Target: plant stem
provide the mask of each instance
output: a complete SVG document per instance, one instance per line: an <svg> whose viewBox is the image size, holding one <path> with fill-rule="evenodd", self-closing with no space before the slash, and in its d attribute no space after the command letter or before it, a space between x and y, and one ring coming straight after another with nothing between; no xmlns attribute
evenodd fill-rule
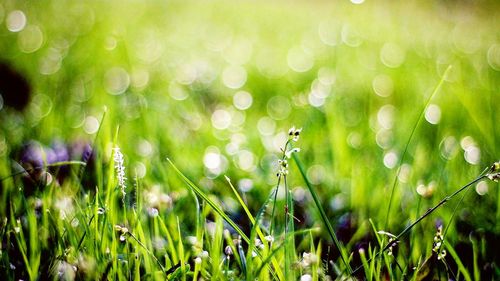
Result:
<svg viewBox="0 0 500 281"><path fill-rule="evenodd" d="M427 100L419 116L416 121L415 125L413 127L409 137L406 143L404 148L403 153L399 162L398 169L392 185L390 198L389 199L388 207L385 221L384 225L384 229L388 229L391 208L396 186L397 188L398 178L400 174L402 165L406 155L407 155L408 150L411 140L412 140L417 128L421 121L424 115L426 109L430 103L432 99L438 92L444 82L447 75L451 68L450 64L445 71L437 85L432 93Z"/></svg>
<svg viewBox="0 0 500 281"><path fill-rule="evenodd" d="M472 185L488 177L488 175L483 172L475 179L463 186L459 189L450 195L444 198L436 205L428 210L411 224L404 229L395 237L393 241L388 243L382 250L376 253L375 256L369 259L368 262L375 258L397 243L401 237L408 233L413 227L426 217L432 213L438 208L454 197L458 194ZM360 266L352 272L355 273L364 266Z"/></svg>

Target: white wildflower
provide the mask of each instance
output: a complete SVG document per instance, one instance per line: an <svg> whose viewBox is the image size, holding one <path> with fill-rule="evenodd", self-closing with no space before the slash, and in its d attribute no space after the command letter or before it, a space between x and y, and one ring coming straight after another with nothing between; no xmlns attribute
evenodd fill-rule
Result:
<svg viewBox="0 0 500 281"><path fill-rule="evenodd" d="M293 141L297 142L299 138L300 134L302 130L302 128L298 129L294 128L296 127L294 125L291 129L290 127L289 134L289 139L290 137Z"/></svg>
<svg viewBox="0 0 500 281"><path fill-rule="evenodd" d="M500 161L495 163L494 163L490 169L487 175L486 176L491 180L497 182L500 180Z"/></svg>
<svg viewBox="0 0 500 281"><path fill-rule="evenodd" d="M126 189L126 185L125 183L126 179L125 174L124 157L122 153L121 152L119 147L115 147L114 150L114 159L115 169L118 181L118 186L121 190L122 196L122 201L125 202Z"/></svg>
<svg viewBox="0 0 500 281"><path fill-rule="evenodd" d="M227 246L226 246L224 251L226 255L226 256L230 256L233 255L233 251L231 247L229 245Z"/></svg>
<svg viewBox="0 0 500 281"><path fill-rule="evenodd" d="M201 258L205 259L209 257L209 253L205 250L203 251L202 252L200 256L201 256Z"/></svg>
<svg viewBox="0 0 500 281"><path fill-rule="evenodd" d="M270 235L265 236L264 238L267 242L271 242L271 244L274 240L274 237Z"/></svg>
<svg viewBox="0 0 500 281"><path fill-rule="evenodd" d="M446 257L446 251L443 249L442 251L441 249L443 245L444 241L444 236L442 230L442 225L440 225L437 230L435 237L434 236L433 249L432 249L438 256L438 260L444 259L445 255Z"/></svg>
<svg viewBox="0 0 500 281"><path fill-rule="evenodd" d="M318 259L318 257L313 253L309 253L305 252L303 253L302 264L304 268L306 268L313 264L317 263Z"/></svg>
<svg viewBox="0 0 500 281"><path fill-rule="evenodd" d="M312 280L312 276L309 274L305 274L300 277L300 281L310 281Z"/></svg>
<svg viewBox="0 0 500 281"><path fill-rule="evenodd" d="M288 164L287 160L280 160L282 159L278 160L279 170L277 174L278 177L282 176L286 176L288 173Z"/></svg>

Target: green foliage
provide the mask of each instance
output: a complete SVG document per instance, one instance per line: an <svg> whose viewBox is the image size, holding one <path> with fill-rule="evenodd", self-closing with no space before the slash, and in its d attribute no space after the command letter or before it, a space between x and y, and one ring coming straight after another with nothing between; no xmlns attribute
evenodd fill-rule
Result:
<svg viewBox="0 0 500 281"><path fill-rule="evenodd" d="M348 1L297 2L193 1L28 1L0 0L0 276L6 280L255 280L394 279L415 280L444 279L487 280L500 278L500 259L495 246L500 238L500 191L498 187L499 161L500 111L496 108L500 86L499 2L495 1L362 2L359 6Z"/></svg>

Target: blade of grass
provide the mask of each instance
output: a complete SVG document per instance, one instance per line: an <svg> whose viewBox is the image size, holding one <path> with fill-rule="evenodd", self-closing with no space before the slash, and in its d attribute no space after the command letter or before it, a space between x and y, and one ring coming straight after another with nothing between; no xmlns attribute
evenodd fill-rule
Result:
<svg viewBox="0 0 500 281"><path fill-rule="evenodd" d="M171 160L167 158L167 159L172 166L174 170L183 180L187 184L189 188L195 192L195 194L201 198L211 206L214 211L222 217L245 241L245 242L249 243L249 238L233 220L229 218L225 212L213 201L196 185L190 180L175 166Z"/></svg>
<svg viewBox="0 0 500 281"><path fill-rule="evenodd" d="M492 170L493 166L491 168L487 168L476 178L470 182L460 188L450 195L444 198L436 205L428 210L416 220L404 229L394 238L392 242L386 244L374 258L384 252L395 243L399 241L401 237L405 235L416 225L423 219L428 216L441 206L466 189L472 185L484 179L488 178L489 173L485 173L489 170L488 169ZM363 266L359 266L359 267L355 269L353 273L357 272Z"/></svg>
<svg viewBox="0 0 500 281"><path fill-rule="evenodd" d="M287 223L287 230L285 233L286 241L284 246L285 252L285 275L288 280L296 280L295 275L292 269L292 265L295 259L296 254L295 251L295 241L293 233L294 233L294 212L291 191L286 190L288 194L287 198L288 212L286 217Z"/></svg>
<svg viewBox="0 0 500 281"><path fill-rule="evenodd" d="M251 243L249 246L250 250L256 248L255 243L254 243L257 233L256 229L260 228L259 223L265 211L270 203L273 199L274 195L274 189L269 195L266 201L261 207L257 213L255 217L255 223L252 227L251 232L251 238L250 236ZM248 268L253 268L252 264L254 263L252 256L252 251L247 251L247 262ZM269 247L265 241L265 237L260 238L264 247L262 254L263 256L267 256L268 250L269 252ZM247 280L252 280L255 278L251 278L253 273L251 270L247 270L247 273L249 273ZM262 280L262 278L267 278L264 276L260 276ZM278 269L279 271L279 264L277 264Z"/></svg>
<svg viewBox="0 0 500 281"><path fill-rule="evenodd" d="M372 228L374 234L377 240L378 244L381 249L383 248L383 239L379 236L380 232L377 229L374 223L370 218L369 221L369 222ZM383 261L390 274L391 277L393 277L392 270L388 259L386 255L384 253L383 257ZM395 236L387 232L387 235L389 235L392 237L394 237ZM357 270L356 268L355 272Z"/></svg>
<svg viewBox="0 0 500 281"><path fill-rule="evenodd" d="M388 206L384 226L384 230L387 230L388 228L389 221L391 208L394 195L397 185L399 176L401 172L401 168L409 147L411 140L412 140L417 128L421 122L424 115L426 109L435 95L437 94L445 80L451 68L450 64L445 71L437 85L432 93L427 100L416 121L409 136L402 154L398 164L398 169L394 178L391 190L391 194L389 198Z"/></svg>
<svg viewBox="0 0 500 281"><path fill-rule="evenodd" d="M342 260L346 268L349 275L352 275L352 270L348 261L348 259L343 246L337 237L332 226L329 221L319 199L319 197L314 189L312 185L307 177L305 170L301 162L296 153L292 153L292 157L296 164L300 172L307 187L313 198L316 208L319 212L323 223L327 229L329 235L339 252Z"/></svg>
<svg viewBox="0 0 500 281"><path fill-rule="evenodd" d="M260 228L258 225L257 221L253 216L241 197L234 186L233 185L229 177L225 176L226 179L228 183L236 197L238 201L244 210L249 219L252 224L252 229L254 229L259 237L260 240L264 242L265 241L265 237ZM273 258L271 261L276 271L281 271L279 264L276 258ZM267 253L269 249L267 243L263 243L263 244L265 248L263 253ZM265 209L261 209L258 214L260 218L260 216L264 210ZM251 238L252 245L254 244L252 239ZM281 272L279 272L278 275L281 275Z"/></svg>
<svg viewBox="0 0 500 281"><path fill-rule="evenodd" d="M281 249L287 242L290 238L285 238L281 243L277 242L276 241L277 246L273 249L265 259L263 263L257 271L257 276L258 276L265 266ZM306 234L314 229L304 229L302 230L298 230L292 233L290 233L288 237L289 237Z"/></svg>
<svg viewBox="0 0 500 281"><path fill-rule="evenodd" d="M448 251L454 260L457 265L459 272L460 272L464 275L464 279L467 281L472 281L472 279L468 271L464 266L458 255L455 251L453 247L447 243L445 243L446 250Z"/></svg>
<svg viewBox="0 0 500 281"><path fill-rule="evenodd" d="M185 176L174 164L168 157L167 160L171 165L176 173L180 176L187 185L192 190L201 198L219 215L237 232L248 245L251 245L250 240L248 237L241 229L222 209L204 193L201 189ZM283 276L278 275L280 280L285 280ZM255 248L257 255L262 255ZM276 271L276 275L280 273L280 271Z"/></svg>
<svg viewBox="0 0 500 281"><path fill-rule="evenodd" d="M371 281L372 279L373 274L372 270L370 270L369 264L368 264L366 256L365 251L364 249L360 249L359 252L360 258L362 262L362 265L364 269L365 273L365 277L367 281Z"/></svg>

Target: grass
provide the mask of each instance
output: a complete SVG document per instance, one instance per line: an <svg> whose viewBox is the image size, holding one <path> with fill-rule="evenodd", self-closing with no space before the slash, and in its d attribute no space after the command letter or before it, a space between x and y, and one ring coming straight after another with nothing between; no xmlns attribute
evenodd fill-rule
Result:
<svg viewBox="0 0 500 281"><path fill-rule="evenodd" d="M0 275L6 280L96 280L323 280L327 279L406 280L498 280L500 259L495 249L499 238L500 192L498 185L499 136L497 103L500 85L500 63L498 33L498 2L453 3L428 1L399 3L301 2L149 2L29 2L0 0Z"/></svg>

